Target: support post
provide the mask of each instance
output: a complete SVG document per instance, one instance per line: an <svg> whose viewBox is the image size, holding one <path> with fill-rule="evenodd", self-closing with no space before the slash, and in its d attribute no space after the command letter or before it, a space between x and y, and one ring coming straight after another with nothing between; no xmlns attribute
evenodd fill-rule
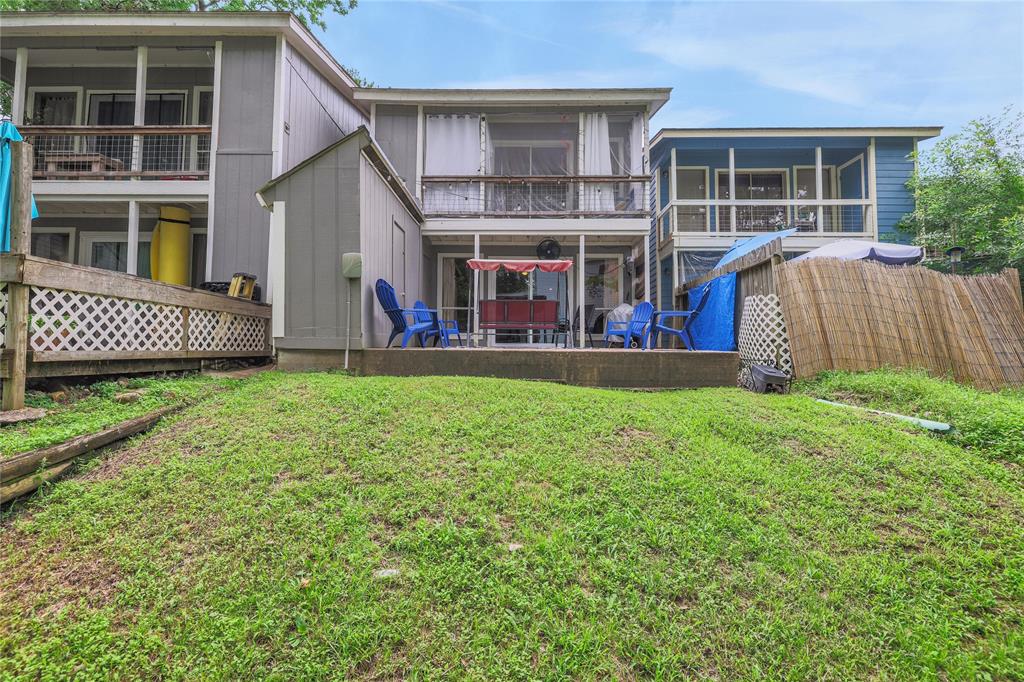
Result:
<svg viewBox="0 0 1024 682"><path fill-rule="evenodd" d="M2 380L2 397L0 401L0 410L16 410L24 407L25 386L29 343L28 333L29 317L29 287L19 282L8 282L7 287L7 317L5 331L5 350L10 353L8 377ZM11 143L11 254L26 254L30 252L31 236L31 189L32 165L34 156L32 146L26 143Z"/></svg>
<svg viewBox="0 0 1024 682"><path fill-rule="evenodd" d="M217 156L219 144L219 125L221 94L223 41L215 41L214 64L210 144L208 173L207 224L207 242L204 269L204 279L210 282L213 278L213 263L215 219L215 191ZM194 282L193 286L199 285Z"/></svg>
<svg viewBox="0 0 1024 682"><path fill-rule="evenodd" d="M819 202L824 199L823 192L823 177L822 154L822 148L818 145L815 149L815 172L816 198ZM824 224L825 220L824 205L819 203L816 207L817 223L817 230L820 234L824 232Z"/></svg>
<svg viewBox="0 0 1024 682"><path fill-rule="evenodd" d="M145 125L145 117L148 63L148 46L137 46L136 51L136 70L134 120L134 126L140 127ZM132 170L142 171L142 135L134 135L132 147Z"/></svg>
<svg viewBox="0 0 1024 682"><path fill-rule="evenodd" d="M266 297L266 302L273 304L271 311L271 328L272 338L280 338L286 336L285 327L286 245L286 201L274 201L271 207L269 257L269 270ZM350 279L347 286L351 286Z"/></svg>
<svg viewBox="0 0 1024 682"><path fill-rule="evenodd" d="M644 273L644 298L646 302L651 302L651 278L652 274L658 276L656 259L652 262L651 255L650 233L649 232L644 235L644 258L648 265Z"/></svg>
<svg viewBox="0 0 1024 682"><path fill-rule="evenodd" d="M674 205L678 197L677 178L677 173L676 169L677 163L677 150L673 147L670 152L671 158L671 162L669 182L670 228L670 236L674 236L678 229L677 222L677 207ZM659 225L658 234L659 232L659 242L661 238L661 230Z"/></svg>
<svg viewBox="0 0 1024 682"><path fill-rule="evenodd" d="M28 52L27 48L19 47L16 51L16 56L14 80L12 99L11 121L17 126L23 125L25 113L27 86L27 70Z"/></svg>
<svg viewBox="0 0 1024 682"><path fill-rule="evenodd" d="M130 200L128 203L128 238L127 267L126 272L130 275L137 275L139 233L139 205L137 200Z"/></svg>
<svg viewBox="0 0 1024 682"><path fill-rule="evenodd" d="M422 179L424 167L425 127L425 119L423 106L419 105L417 109L416 153L416 163L414 185L414 189L415 197L422 200L423 193L422 188ZM485 154L481 166L481 173L487 172L483 165L485 162Z"/></svg>
<svg viewBox="0 0 1024 682"><path fill-rule="evenodd" d="M736 201L735 164L735 149L730 147L728 151L729 169L729 197L730 201ZM736 204L730 205L730 232L736 232L737 215Z"/></svg>
<svg viewBox="0 0 1024 682"><path fill-rule="evenodd" d="M578 338L579 348L585 348L587 317L585 305L585 235L580 233L579 240L579 248L577 264L577 302L580 312L580 322L578 330Z"/></svg>
<svg viewBox="0 0 1024 682"><path fill-rule="evenodd" d="M868 212L869 234L877 239L878 236L877 209L878 204L877 195L876 152L876 141L873 136L870 140L867 152L868 191L871 201Z"/></svg>
<svg viewBox="0 0 1024 682"><path fill-rule="evenodd" d="M480 346L479 330L479 305L480 297L479 293L480 279L480 271L473 269L473 307L470 312L472 316L472 326L473 346ZM474 233L474 259L480 259L480 237L479 233Z"/></svg>

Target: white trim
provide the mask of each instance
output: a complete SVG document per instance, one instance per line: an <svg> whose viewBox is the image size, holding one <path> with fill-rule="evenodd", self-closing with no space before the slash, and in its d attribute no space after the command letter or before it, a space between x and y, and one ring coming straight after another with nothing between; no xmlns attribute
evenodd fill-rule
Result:
<svg viewBox="0 0 1024 682"><path fill-rule="evenodd" d="M268 278L265 296L265 301L270 304L276 296L280 303L272 308L272 337L278 338L285 336L285 308L284 304L286 281L286 201L276 201L272 203L270 225L270 247L268 269ZM209 237L206 250L210 251Z"/></svg>
<svg viewBox="0 0 1024 682"><path fill-rule="evenodd" d="M729 147L728 152L728 182L729 200L736 200L736 178L735 151L735 147ZM737 211L735 206L730 206L730 217L729 232L737 232ZM716 169L715 183L716 189L716 199L719 199L718 192L718 169ZM718 217L716 214L716 227L717 231L722 232L721 227L718 221Z"/></svg>
<svg viewBox="0 0 1024 682"><path fill-rule="evenodd" d="M526 236L577 235L584 233L593 237L602 235L632 237L649 236L650 228L650 220L647 216L640 218L591 218L571 219L549 218L513 218L489 220L482 220L478 218L429 219L424 221L421 230L422 236L450 236L480 234L488 236L497 235Z"/></svg>
<svg viewBox="0 0 1024 682"><path fill-rule="evenodd" d="M705 190L704 205L706 209L705 216L705 231L710 231L711 224L710 221L711 210L710 201L710 166L688 165L683 166L674 166L673 176L676 170L704 170ZM678 179L675 179L676 190L678 193ZM675 222L675 228L678 232L678 219ZM696 204L687 204L690 205L698 205Z"/></svg>
<svg viewBox="0 0 1024 682"><path fill-rule="evenodd" d="M284 71L285 61L284 46L285 42L283 35L279 35L276 40L275 57L275 65L273 89L274 94L273 105L272 130L272 168L271 177L278 177L283 171L284 106L287 94L283 91L284 83Z"/></svg>
<svg viewBox="0 0 1024 682"><path fill-rule="evenodd" d="M134 199L144 202L153 202L168 201L173 197L176 201L206 203L213 198L209 196L209 182L200 180L158 180L142 182L130 181L92 181L88 180L54 181L37 180L33 182L33 192L37 199L44 196L47 201L76 200L99 201L126 201Z"/></svg>
<svg viewBox="0 0 1024 682"><path fill-rule="evenodd" d="M473 254L469 252L436 252L436 268L437 272L436 279L436 297L433 307L438 310L442 317L444 317L443 300L443 262L445 258L462 259L468 259L473 258ZM448 309L455 310L461 310L457 307ZM470 332L468 329L463 332Z"/></svg>
<svg viewBox="0 0 1024 682"><path fill-rule="evenodd" d="M912 137L931 138L941 134L942 126L914 127L905 127L891 126L887 127L790 128L674 128L662 129L656 134L651 146L654 146L664 139L693 138L702 138L769 137Z"/></svg>
<svg viewBox="0 0 1024 682"><path fill-rule="evenodd" d="M865 232L877 237L879 233L878 218L877 183L876 154L876 147L875 138L871 137L867 152L868 173L868 187L871 201L870 220L870 224L865 226Z"/></svg>
<svg viewBox="0 0 1024 682"><path fill-rule="evenodd" d="M14 81L13 85L11 115L12 121L15 125L22 125L24 121L26 102L26 97L28 50L23 47L17 47L16 52ZM10 20L6 13L4 19L5 23Z"/></svg>
<svg viewBox="0 0 1024 682"><path fill-rule="evenodd" d="M192 87L191 98L191 112L188 118L192 125L201 125L199 122L199 105L201 93L207 92L211 93L211 104L212 106L214 87L205 85L197 85ZM198 135L190 135L190 146L191 162L196 170L198 170ZM210 125L213 126L212 107L211 108L211 120Z"/></svg>
<svg viewBox="0 0 1024 682"><path fill-rule="evenodd" d="M77 252L77 227L65 227L51 226L41 227L33 226L31 236L47 234L64 234L68 236L68 260L64 262L74 264ZM61 218L70 217L61 215ZM30 244L30 254L31 252L31 242Z"/></svg>
<svg viewBox="0 0 1024 682"><path fill-rule="evenodd" d="M580 322L578 330L578 336L579 348L585 348L586 331L585 270L586 260L585 237L584 233L579 235L578 253L576 259L577 275L577 306L580 311ZM574 318L567 316L570 320Z"/></svg>
<svg viewBox="0 0 1024 682"><path fill-rule="evenodd" d="M34 106L35 95L38 93L45 93L49 92L56 93L64 93L73 92L76 98L75 113L74 121L70 125L80 125L82 120L83 112L83 108L84 90L82 86L32 86L27 89L24 120L31 121L35 115Z"/></svg>
<svg viewBox="0 0 1024 682"><path fill-rule="evenodd" d="M128 244L127 263L127 274L133 275L137 275L138 250L139 236L139 223L140 219L139 210L139 202L134 200L128 202L128 215L127 240Z"/></svg>
<svg viewBox="0 0 1024 682"><path fill-rule="evenodd" d="M376 103L371 103L370 107L370 111L368 119L368 130L371 136L371 137L375 136L377 114L376 113Z"/></svg>
<svg viewBox="0 0 1024 682"><path fill-rule="evenodd" d="M677 160L677 150L673 147L670 153L669 199L669 204L671 205L677 200L677 178L674 172ZM669 217L669 236L671 237L677 231L675 211L672 211ZM659 243L663 240L659 229Z"/></svg>
<svg viewBox="0 0 1024 682"><path fill-rule="evenodd" d="M548 89L434 89L404 88L355 88L354 93L355 101L364 103L413 104L458 106L489 105L541 105L555 107L571 107L604 105L648 107L651 115L657 112L669 99L671 88L639 88L605 89L570 88Z"/></svg>
<svg viewBox="0 0 1024 682"><path fill-rule="evenodd" d="M214 92L211 119L210 157L207 184L207 227L208 231L206 259L204 277L206 281L213 281L213 251L214 217L216 161L219 144L219 133L220 105L222 89L222 72L223 42L219 40L214 43L214 70L213 81Z"/></svg>
<svg viewBox="0 0 1024 682"><path fill-rule="evenodd" d="M425 141L424 137L425 133L425 119L423 105L417 106L416 153L415 177L414 182L414 196L418 199L422 199L422 181L425 159ZM371 111L375 116L376 108L376 102L371 105Z"/></svg>

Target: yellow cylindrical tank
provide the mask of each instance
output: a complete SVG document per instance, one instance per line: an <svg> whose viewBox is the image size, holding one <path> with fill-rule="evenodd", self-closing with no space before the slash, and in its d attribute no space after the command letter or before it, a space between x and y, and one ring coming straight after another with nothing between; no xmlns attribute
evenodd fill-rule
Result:
<svg viewBox="0 0 1024 682"><path fill-rule="evenodd" d="M160 218L152 236L150 255L151 275L153 280L173 284L188 285L190 272L190 212L186 209L163 205L160 209Z"/></svg>

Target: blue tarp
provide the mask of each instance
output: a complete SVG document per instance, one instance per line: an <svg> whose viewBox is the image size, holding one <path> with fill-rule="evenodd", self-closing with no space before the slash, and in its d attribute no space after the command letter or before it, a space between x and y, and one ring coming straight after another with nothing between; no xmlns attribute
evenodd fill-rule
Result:
<svg viewBox="0 0 1024 682"><path fill-rule="evenodd" d="M736 273L729 273L688 291L689 306L694 308L700 300L705 288L710 287L711 291L702 311L695 319L691 331L696 350L736 351L734 326Z"/></svg>
<svg viewBox="0 0 1024 682"><path fill-rule="evenodd" d="M8 121L2 121L0 125L0 253L10 252L11 222L11 153L10 142L22 142L22 137L13 124ZM31 218L38 218L38 213L33 196Z"/></svg>
<svg viewBox="0 0 1024 682"><path fill-rule="evenodd" d="M715 267L720 267L747 254L768 243L778 238L782 238L790 236L797 233L797 229L791 228L785 230L757 235L746 239L738 240L732 246L723 256Z"/></svg>

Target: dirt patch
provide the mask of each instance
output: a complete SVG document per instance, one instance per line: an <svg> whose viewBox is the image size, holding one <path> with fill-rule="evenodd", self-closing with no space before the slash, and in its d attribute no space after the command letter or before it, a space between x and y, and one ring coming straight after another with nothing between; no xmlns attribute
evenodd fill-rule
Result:
<svg viewBox="0 0 1024 682"><path fill-rule="evenodd" d="M176 440L183 434L199 425L208 424L210 420L181 417L171 425L151 436L144 436L127 444L115 445L100 451L102 458L100 464L82 476L79 480L88 481L109 480L115 478L127 466L141 464L158 464L161 460L156 456L168 443ZM192 444L178 442L178 448L182 455L188 457L198 455L205 451L205 447Z"/></svg>

